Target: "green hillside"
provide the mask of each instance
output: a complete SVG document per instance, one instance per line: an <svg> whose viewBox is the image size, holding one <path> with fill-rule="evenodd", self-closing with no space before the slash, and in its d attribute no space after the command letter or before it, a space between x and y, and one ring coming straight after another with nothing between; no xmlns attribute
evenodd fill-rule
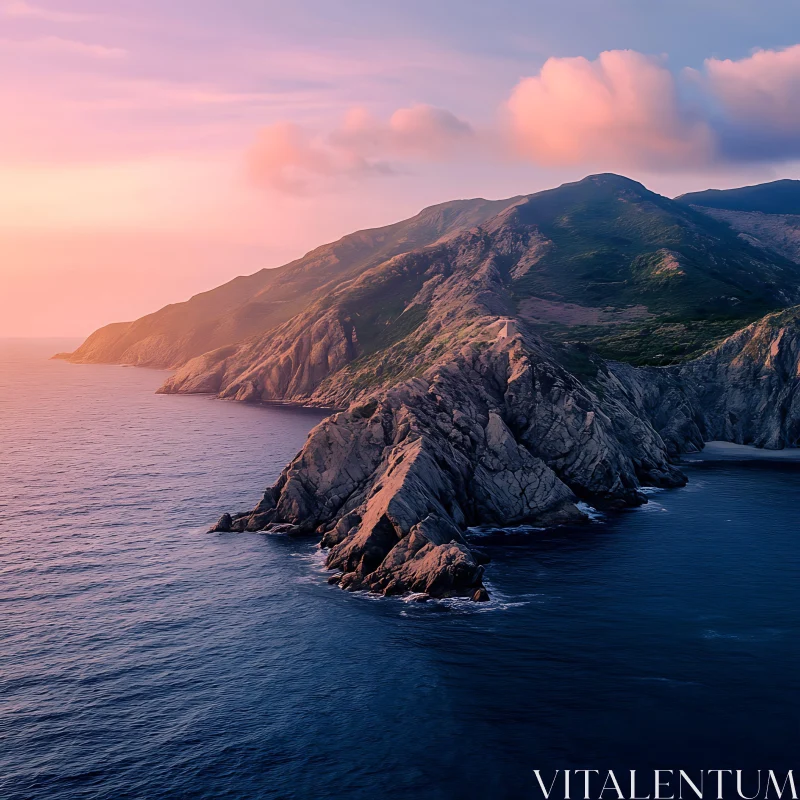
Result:
<svg viewBox="0 0 800 800"><path fill-rule="evenodd" d="M512 282L522 314L536 321L541 331L556 338L585 340L605 356L640 363L668 364L696 354L745 324L772 310L797 301L800 282L800 267L777 253L751 246L725 224L680 203L655 194L637 182L607 173L530 196L515 209L521 223L534 226L549 242L537 262Z"/></svg>

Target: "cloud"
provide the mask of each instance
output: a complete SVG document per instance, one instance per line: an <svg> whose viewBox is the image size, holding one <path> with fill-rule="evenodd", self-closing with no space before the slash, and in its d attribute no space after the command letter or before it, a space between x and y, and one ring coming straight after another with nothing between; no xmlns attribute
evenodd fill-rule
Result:
<svg viewBox="0 0 800 800"><path fill-rule="evenodd" d="M288 193L311 193L327 187L340 178L352 179L375 175L393 175L399 170L391 163L393 159L440 160L451 158L458 147L470 141L474 134L472 127L448 111L426 105L397 109L385 123L362 108L353 108L346 114L343 124L325 136L313 136L299 125L284 121L262 128L246 156L247 172L252 184Z"/></svg>
<svg viewBox="0 0 800 800"><path fill-rule="evenodd" d="M758 50L749 57L737 61L729 60L707 59L704 63L705 74L692 73L716 104L717 112L715 123L719 131L721 152L729 159L740 161L772 161L800 156L800 44L781 50Z"/></svg>
<svg viewBox="0 0 800 800"><path fill-rule="evenodd" d="M16 18L20 18L37 19L52 22L61 23L69 23L89 21L94 18L92 15L67 12L56 11L30 4L21 0L13 0L15 1L5 3L2 7L2 11L5 16Z"/></svg>
<svg viewBox="0 0 800 800"><path fill-rule="evenodd" d="M660 59L632 51L605 51L594 62L583 58L549 58L537 76L524 78L514 89L506 106L509 131L516 156L538 164L554 166L579 165L613 168L642 168L654 171L739 164L780 163L800 157L800 44L781 50L759 50L740 60L707 58L701 71L685 69L676 77Z"/></svg>
<svg viewBox="0 0 800 800"><path fill-rule="evenodd" d="M338 180L404 172L408 163L470 159L470 163L496 163L506 157L548 167L575 167L607 170L686 171L746 164L781 163L800 156L800 49L799 45L779 51L758 51L740 61L707 59L701 72L687 69L674 74L663 59L630 50L604 51L594 61L583 57L548 59L537 74L521 79L503 105L503 116L492 129L480 132L448 110L422 104L399 109L382 120L363 107L351 107L338 127L324 135L315 135L286 121L263 129L248 155L248 173L255 184L285 192L312 192L338 185Z"/></svg>
<svg viewBox="0 0 800 800"><path fill-rule="evenodd" d="M396 110L385 124L362 108L354 108L349 111L341 128L332 134L332 141L339 146L364 155L410 156L430 160L438 160L448 155L450 150L470 140L475 135L471 126L448 111L428 105L418 105Z"/></svg>
<svg viewBox="0 0 800 800"><path fill-rule="evenodd" d="M313 138L299 125L283 121L262 128L246 156L247 175L253 184L292 194L305 194L318 191L323 183L339 177L360 177L378 172L387 173L391 171L388 166L379 162L371 162L352 150L333 146L322 140Z"/></svg>
<svg viewBox="0 0 800 800"><path fill-rule="evenodd" d="M518 156L543 165L604 165L608 167L692 167L713 159L714 136L707 122L692 114L682 105L673 75L660 60L634 51L604 51L594 62L582 57L548 59L538 75L523 79L516 87L507 103L508 117L512 141Z"/></svg>
<svg viewBox="0 0 800 800"><path fill-rule="evenodd" d="M121 59L127 57L127 51L123 49L90 43L54 36L46 36L33 39L5 39L0 41L4 47L26 50L33 50L51 53L56 53L100 59Z"/></svg>

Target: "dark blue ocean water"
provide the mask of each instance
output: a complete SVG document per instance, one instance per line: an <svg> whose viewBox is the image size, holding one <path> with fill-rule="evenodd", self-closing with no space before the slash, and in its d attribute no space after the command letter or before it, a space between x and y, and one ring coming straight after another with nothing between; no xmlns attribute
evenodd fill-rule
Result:
<svg viewBox="0 0 800 800"><path fill-rule="evenodd" d="M565 768L800 768L800 554L798 500L800 466L790 463L708 461L690 466L688 488L654 494L650 505L577 531L537 532L484 539L494 559L487 572L492 603L415 604L350 595L328 586L314 542L259 535L209 535L204 532L223 510L248 508L296 450L320 415L315 412L247 407L200 397L156 396L163 372L100 366L73 366L44 359L68 343L0 343L0 799L32 798L340 798L435 799L540 797L531 770Z"/></svg>

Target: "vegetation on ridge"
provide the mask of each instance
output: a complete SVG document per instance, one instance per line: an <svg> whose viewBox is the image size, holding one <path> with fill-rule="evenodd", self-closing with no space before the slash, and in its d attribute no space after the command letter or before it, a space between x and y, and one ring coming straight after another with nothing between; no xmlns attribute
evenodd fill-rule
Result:
<svg viewBox="0 0 800 800"><path fill-rule="evenodd" d="M427 209L412 219L385 228L358 232L282 268L241 279L132 323L114 326L94 334L74 355L73 359L184 367L168 391L222 391L243 400L307 397L339 370L357 388L417 374L424 364L459 345L459 335L473 319L459 307L470 296L474 302L474 316L516 316L524 328L538 332L568 358L584 363L583 352L635 364L666 365L688 360L764 314L800 302L800 263L739 234L729 225L682 203L653 193L633 180L607 173L525 197L502 201L456 201ZM478 292L475 276L480 272L486 280Z"/></svg>
<svg viewBox="0 0 800 800"><path fill-rule="evenodd" d="M551 244L536 263L513 282L517 301L533 297L549 301L556 310L559 302L589 309L646 309L646 318L598 324L563 324L554 310L547 320L531 320L546 337L556 340L584 341L605 357L640 364L671 364L695 356L734 331L766 313L797 301L800 284L800 266L779 254L750 245L727 225L680 203L655 194L634 181L614 175L600 175L531 196L516 208L521 222L534 225Z"/></svg>

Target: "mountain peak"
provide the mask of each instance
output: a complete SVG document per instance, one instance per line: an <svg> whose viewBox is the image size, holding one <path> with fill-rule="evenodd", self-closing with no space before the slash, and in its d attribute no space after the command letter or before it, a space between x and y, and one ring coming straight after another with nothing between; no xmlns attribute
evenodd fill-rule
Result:
<svg viewBox="0 0 800 800"><path fill-rule="evenodd" d="M598 173L589 175L577 182L578 184L587 183L604 184L625 187L635 187L647 190L642 184L625 176L614 173Z"/></svg>
<svg viewBox="0 0 800 800"><path fill-rule="evenodd" d="M70 359L180 368L193 358L275 333L295 318L304 320L291 336L300 336L309 319L332 308L332 295L346 322L347 359L366 358L412 333L442 302L438 283L491 261L506 284L493 298L492 313L507 314L507 293L525 305L536 324L558 323L561 339L579 335L611 357L658 363L684 358L735 327L800 297L798 265L740 239L735 231L622 175L602 173L528 196L497 201L478 199L453 201L426 208L415 217L381 228L360 231L313 251L289 265L243 278L128 324L99 330ZM670 330L668 348L654 319L668 318L692 324ZM653 339L649 348L633 328ZM573 332L578 320L588 329ZM619 336L630 334L622 349Z"/></svg>
<svg viewBox="0 0 800 800"><path fill-rule="evenodd" d="M649 195L654 194L639 182L625 176L614 173L599 173L589 175L578 181L564 184L559 189L567 187L599 188L608 191L616 192L621 191L632 191L644 195Z"/></svg>
<svg viewBox="0 0 800 800"><path fill-rule="evenodd" d="M624 176L613 173L600 173L587 176L577 181L565 183L555 188L541 191L527 196L525 200L537 202L546 199L550 201L558 199L570 202L590 200L599 201L606 201L610 198L624 193L629 195L632 193L640 197L652 198L658 196L646 188L643 184Z"/></svg>

